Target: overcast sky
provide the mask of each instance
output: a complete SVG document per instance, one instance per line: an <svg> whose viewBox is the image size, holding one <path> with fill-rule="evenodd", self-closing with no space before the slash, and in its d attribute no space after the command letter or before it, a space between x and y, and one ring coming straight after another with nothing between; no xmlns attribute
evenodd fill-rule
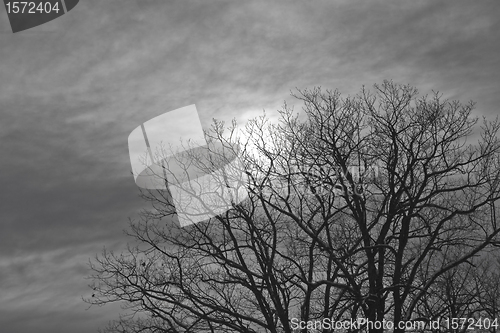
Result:
<svg viewBox="0 0 500 333"><path fill-rule="evenodd" d="M146 203L142 201L131 174L127 143L129 133L143 122L165 112L196 103L203 127L209 127L212 118L229 121L235 117L241 124L265 110L272 114L285 100L294 104L290 89L320 86L351 94L385 79L416 86L423 93L436 90L453 99L477 101L476 114L491 117L498 114L500 102L500 4L498 0L484 1L332 1L306 0L294 1L229 1L82 0L70 13L44 25L15 34L11 32L4 6L0 6L0 325L2 332L68 332L74 333L93 332L117 316L119 307L89 308L80 298L90 296L87 262L105 247L119 249L128 239L122 234L128 223Z"/></svg>

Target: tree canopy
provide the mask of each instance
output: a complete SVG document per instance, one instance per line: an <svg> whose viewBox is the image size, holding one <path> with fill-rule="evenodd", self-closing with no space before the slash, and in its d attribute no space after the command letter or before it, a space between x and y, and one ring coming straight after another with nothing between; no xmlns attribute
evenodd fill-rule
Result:
<svg viewBox="0 0 500 333"><path fill-rule="evenodd" d="M143 198L152 204L130 227L129 234L135 242L123 253L104 252L91 262L93 296L85 300L93 305L121 302L128 308L125 316L109 325L107 332L308 332L307 327L297 327L299 322L356 320L361 317L373 322L387 320L395 323L412 320L433 320L441 316L498 316L498 304L492 294L499 295L498 272L491 254L500 243L496 203L500 196L500 145L498 139L499 122L483 120L481 127L473 114L474 104L446 100L438 93L422 96L411 86L385 81L371 91L364 88L356 96L343 96L338 92L318 88L298 91L292 95L303 104L303 113L297 114L286 104L281 111L279 123L271 123L265 115L249 122L242 137L237 126L214 122L212 130L206 133L210 153L218 158L207 161L194 151L188 157L196 167L208 174L238 158L233 171L226 170L224 181L241 187L248 195L244 200L232 200L227 210L205 221L182 227L175 221L179 212L169 191L143 191ZM381 328L361 327L372 332L382 332ZM317 332L331 332L325 325Z"/></svg>

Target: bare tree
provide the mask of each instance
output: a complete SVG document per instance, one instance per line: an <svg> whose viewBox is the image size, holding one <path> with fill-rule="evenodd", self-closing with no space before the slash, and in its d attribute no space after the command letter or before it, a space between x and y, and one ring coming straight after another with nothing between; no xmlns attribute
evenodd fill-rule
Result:
<svg viewBox="0 0 500 333"><path fill-rule="evenodd" d="M209 174L238 156L241 160L236 169L221 176L220 184L235 183L245 174L245 188L249 195L243 202L232 201L228 210L203 222L181 227L172 221L177 214L169 191L149 191L142 194L152 203L152 210L143 212L142 220L131 223L130 235L139 244L120 254L105 252L92 262L94 296L86 300L97 305L122 301L128 306L130 316L113 323L108 332L307 332L314 328L319 332L331 332L330 323L362 317L373 323L389 320L395 323L394 330L400 332L399 322L417 318L422 309L431 309L429 293L482 253L500 241L494 203L499 199L499 121L485 122L476 132L477 118L472 117L473 104L442 100L438 93L421 97L415 88L386 81L371 92L364 89L355 97L342 97L337 91L305 90L293 95L304 103L304 120L285 104L279 124L270 124L265 115L248 123L244 141L238 136L235 124L224 131L224 124L215 121L213 131L207 133L210 159L202 158L193 149L179 164L186 170L193 165ZM382 327L350 327L351 331L367 329L371 332L382 332ZM476 134L477 144L467 143ZM201 204L203 209L210 210L212 206ZM192 188L184 188L193 195Z"/></svg>

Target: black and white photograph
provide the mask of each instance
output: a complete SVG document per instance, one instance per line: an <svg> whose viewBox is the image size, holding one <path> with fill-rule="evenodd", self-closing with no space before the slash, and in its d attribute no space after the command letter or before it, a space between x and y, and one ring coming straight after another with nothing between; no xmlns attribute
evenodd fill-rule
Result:
<svg viewBox="0 0 500 333"><path fill-rule="evenodd" d="M5 1L0 7L0 333L442 333L500 333L500 3L496 0L53 0Z"/></svg>

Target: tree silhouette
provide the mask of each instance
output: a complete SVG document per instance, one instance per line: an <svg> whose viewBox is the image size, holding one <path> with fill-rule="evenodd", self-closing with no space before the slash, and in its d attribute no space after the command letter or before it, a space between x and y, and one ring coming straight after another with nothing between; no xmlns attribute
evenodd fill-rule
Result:
<svg viewBox="0 0 500 333"><path fill-rule="evenodd" d="M249 196L244 201L232 203L231 209L206 221L182 228L172 221L176 213L171 195L166 191L144 191L143 195L153 206L142 214L142 219L131 224L129 234L138 244L119 254L105 252L91 263L93 284L97 296L86 301L98 305L123 301L129 314L109 325L107 332L311 332L305 324L316 325L317 332L332 332L328 325L333 321L365 319L373 322L392 321L394 331L402 332L397 323L415 319L429 319L441 310L432 305L453 281L473 279L470 267L475 258L499 244L495 202L499 199L499 121L485 122L477 129L478 118L471 117L474 105L442 100L440 93L420 97L415 88L385 81L371 92L363 88L357 96L343 98L338 91L300 90L293 95L304 104L302 116L284 105L279 124L273 124L264 116L249 121L243 140L234 124L226 129L223 123L215 122L212 131L207 133L211 154L221 159L240 156L241 168L226 175L235 181L244 172ZM214 168L197 154L189 156L200 169L213 173ZM382 328L365 325L349 330L381 332ZM471 286L458 296L466 302L476 290ZM222 161L211 161L220 167Z"/></svg>

